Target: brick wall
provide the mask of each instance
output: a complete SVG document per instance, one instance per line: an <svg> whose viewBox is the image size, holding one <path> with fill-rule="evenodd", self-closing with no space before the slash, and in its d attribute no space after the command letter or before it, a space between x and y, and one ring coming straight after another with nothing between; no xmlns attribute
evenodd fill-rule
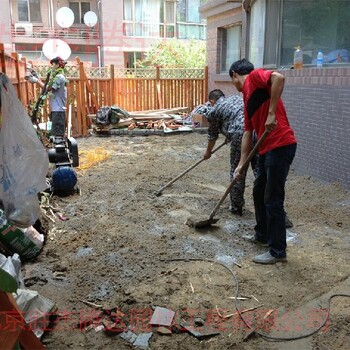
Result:
<svg viewBox="0 0 350 350"><path fill-rule="evenodd" d="M350 68L337 68L306 68L299 70L284 70L280 71L286 78L284 91L282 96L290 122L295 132L298 142L298 147L293 166L297 173L304 175L311 175L328 182L339 182L346 188L350 190ZM228 77L227 81L212 78L209 91L214 88L222 89L227 95L237 93ZM211 77L212 72L208 71Z"/></svg>
<svg viewBox="0 0 350 350"><path fill-rule="evenodd" d="M222 28L226 28L231 25L239 23L242 24L242 32L245 33L245 20L245 16L242 16L242 8L241 3L228 2L225 0L213 0L207 2L202 8L201 12L207 19L207 40L206 44L207 56L207 63L209 71L208 87L208 91L215 89L221 89L226 95L234 93L234 89L232 85L227 83L231 81L228 74L220 74L220 65L221 43L219 30ZM242 37L241 46L241 51L244 52L245 48L245 34Z"/></svg>
<svg viewBox="0 0 350 350"><path fill-rule="evenodd" d="M286 79L283 98L291 124L296 134L298 142L298 148L293 167L298 173L311 175L328 182L339 182L350 190L350 144L349 140L350 124L350 68L308 68L300 70L280 71L285 75Z"/></svg>

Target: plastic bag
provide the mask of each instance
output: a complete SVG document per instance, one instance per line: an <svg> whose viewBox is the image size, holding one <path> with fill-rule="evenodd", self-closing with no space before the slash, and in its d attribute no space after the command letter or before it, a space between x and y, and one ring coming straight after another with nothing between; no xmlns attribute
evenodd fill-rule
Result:
<svg viewBox="0 0 350 350"><path fill-rule="evenodd" d="M0 195L7 219L16 226L26 228L34 224L39 217L40 213L38 193L47 189L46 176L48 172L49 164L48 156L44 147L38 138L32 123L19 99L13 86L5 75L0 74L0 81L2 124L0 134Z"/></svg>

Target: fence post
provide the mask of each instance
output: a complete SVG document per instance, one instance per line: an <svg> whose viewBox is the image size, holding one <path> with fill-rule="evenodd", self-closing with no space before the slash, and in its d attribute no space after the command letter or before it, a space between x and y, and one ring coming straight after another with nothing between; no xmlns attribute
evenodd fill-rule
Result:
<svg viewBox="0 0 350 350"><path fill-rule="evenodd" d="M0 43L0 57L1 69L1 73L2 71L5 75L6 73L6 68L5 59L5 55L4 44L2 43Z"/></svg>
<svg viewBox="0 0 350 350"><path fill-rule="evenodd" d="M10 54L15 60L15 67L17 83L17 93L19 100L23 101L22 100L22 96L20 84L20 80L19 63L19 57L18 53L14 52Z"/></svg>
<svg viewBox="0 0 350 350"><path fill-rule="evenodd" d="M156 68L156 83L157 95L158 109L163 109L163 104L161 92L160 72L160 68L158 65Z"/></svg>
<svg viewBox="0 0 350 350"><path fill-rule="evenodd" d="M110 101L111 105L112 105L116 104L115 93L115 89L114 72L114 66L112 63L110 66L110 92L111 96Z"/></svg>
<svg viewBox="0 0 350 350"><path fill-rule="evenodd" d="M84 111L85 111L86 104L85 95L86 97L85 90L85 75L84 66L83 62L79 61L79 95L80 105L78 109L79 111L80 109L80 115L78 119L78 123L80 131L85 136L87 132L85 129L86 129L86 121L84 115L85 115Z"/></svg>

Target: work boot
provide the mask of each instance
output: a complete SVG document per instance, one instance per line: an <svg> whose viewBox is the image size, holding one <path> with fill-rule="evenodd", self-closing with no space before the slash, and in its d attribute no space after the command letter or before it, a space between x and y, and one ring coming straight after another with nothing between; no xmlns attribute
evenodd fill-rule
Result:
<svg viewBox="0 0 350 350"><path fill-rule="evenodd" d="M277 258L271 255L269 251L266 251L268 252L255 256L252 260L253 262L261 264L274 264L278 262L285 262L287 261L287 257Z"/></svg>

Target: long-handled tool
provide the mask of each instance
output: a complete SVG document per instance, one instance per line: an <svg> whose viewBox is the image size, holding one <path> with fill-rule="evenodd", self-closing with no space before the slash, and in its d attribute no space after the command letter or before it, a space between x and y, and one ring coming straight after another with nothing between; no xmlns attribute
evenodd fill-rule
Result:
<svg viewBox="0 0 350 350"><path fill-rule="evenodd" d="M44 142L42 132L39 125L38 116L39 111L43 104L45 100L45 96L47 95L47 89L49 82L51 73L50 69L47 75L46 80L43 87L42 88L40 94L32 111L31 119L33 124L35 124L40 140L43 144L44 146Z"/></svg>
<svg viewBox="0 0 350 350"><path fill-rule="evenodd" d="M171 185L190 171L206 159L202 158L194 164L192 165L180 174L158 190L155 194L156 196L160 196L162 194L163 190L170 186ZM215 153L218 150L222 147L228 142L224 141L223 143L218 146L213 150L212 150L211 154Z"/></svg>
<svg viewBox="0 0 350 350"><path fill-rule="evenodd" d="M210 226L218 221L220 219L215 219L214 217L219 208L227 196L231 191L231 190L238 180L237 177L234 177L220 200L212 211L207 219L195 221L191 218L188 219L186 223L189 226L196 228L201 228ZM262 143L266 138L269 132L266 129L265 131L254 147L249 154L242 166L242 171L246 171L249 167L249 163L256 154L259 148Z"/></svg>

